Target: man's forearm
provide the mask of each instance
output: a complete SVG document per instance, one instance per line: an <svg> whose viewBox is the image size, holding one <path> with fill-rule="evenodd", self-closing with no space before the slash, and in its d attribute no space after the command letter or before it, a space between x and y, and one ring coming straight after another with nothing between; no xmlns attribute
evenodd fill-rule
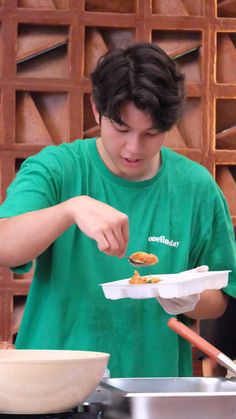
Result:
<svg viewBox="0 0 236 419"><path fill-rule="evenodd" d="M190 312L185 313L186 316L193 319L214 319L219 317L223 314L226 309L228 302L228 297L225 293L220 290L207 290L202 293L199 301L194 310Z"/></svg>
<svg viewBox="0 0 236 419"><path fill-rule="evenodd" d="M7 219L0 219L0 266L6 266L10 267L14 266L18 266L32 260L40 254L58 237L73 223L67 209L66 203L61 203L61 204L48 208L27 213Z"/></svg>
<svg viewBox="0 0 236 419"><path fill-rule="evenodd" d="M129 238L129 227L127 215L106 204L87 196L76 196L64 202L52 207L28 213L7 219L0 220L0 266L7 266L9 267L18 266L36 258L40 254L67 229L73 224L77 225L79 229L91 239L96 241L98 249L108 255L123 257L126 251Z"/></svg>

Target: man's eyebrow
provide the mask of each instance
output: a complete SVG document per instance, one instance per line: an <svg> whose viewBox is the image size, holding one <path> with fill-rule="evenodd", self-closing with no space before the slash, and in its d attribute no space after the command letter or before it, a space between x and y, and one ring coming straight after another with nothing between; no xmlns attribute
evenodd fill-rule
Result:
<svg viewBox="0 0 236 419"><path fill-rule="evenodd" d="M110 121L114 124L115 123L117 123L119 125L123 125L130 129L130 126L122 120L121 121L120 119L121 123L119 123L113 120ZM152 126L148 128L144 131L146 131L157 130L158 132L158 128L154 126Z"/></svg>
<svg viewBox="0 0 236 419"><path fill-rule="evenodd" d="M114 124L123 125L127 127L128 128L130 128L129 125L122 120L120 118L120 122L116 121L111 118L110 119L111 123Z"/></svg>

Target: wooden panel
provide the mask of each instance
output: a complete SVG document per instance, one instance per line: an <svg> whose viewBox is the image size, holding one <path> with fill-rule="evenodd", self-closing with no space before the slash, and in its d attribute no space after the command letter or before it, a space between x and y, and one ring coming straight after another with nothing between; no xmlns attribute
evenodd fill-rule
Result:
<svg viewBox="0 0 236 419"><path fill-rule="evenodd" d="M58 144L67 141L69 136L68 112L67 97L65 93L17 92L16 111L16 143L32 144L40 144L44 145L53 143Z"/></svg>
<svg viewBox="0 0 236 419"><path fill-rule="evenodd" d="M217 36L217 83L229 83L236 84L236 47L235 49L236 41L236 34L232 33L218 33Z"/></svg>
<svg viewBox="0 0 236 419"><path fill-rule="evenodd" d="M102 12L107 12L128 13L133 13L136 9L136 1L134 0L125 0L127 1L119 0L102 0L104 1L96 0L86 0L85 3L85 10L87 11Z"/></svg>
<svg viewBox="0 0 236 419"><path fill-rule="evenodd" d="M32 9L53 11L58 10L68 10L69 0L18 0L18 7L23 8L27 8Z"/></svg>
<svg viewBox="0 0 236 419"><path fill-rule="evenodd" d="M152 42L153 42L162 48L173 58L175 58L181 70L185 75L186 80L188 83L201 82L201 53L200 53L202 45L201 32L183 31L164 31L152 30Z"/></svg>
<svg viewBox="0 0 236 419"><path fill-rule="evenodd" d="M224 0L220 1L220 0L218 2L218 16L221 17L236 17L236 1L234 0Z"/></svg>

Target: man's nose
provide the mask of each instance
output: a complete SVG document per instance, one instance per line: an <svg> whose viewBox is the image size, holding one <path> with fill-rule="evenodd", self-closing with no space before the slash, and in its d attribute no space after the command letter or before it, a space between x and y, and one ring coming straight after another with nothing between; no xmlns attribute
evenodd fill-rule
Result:
<svg viewBox="0 0 236 419"><path fill-rule="evenodd" d="M127 140L126 146L127 150L133 153L134 154L138 154L142 148L142 144L141 137L139 134L132 134Z"/></svg>

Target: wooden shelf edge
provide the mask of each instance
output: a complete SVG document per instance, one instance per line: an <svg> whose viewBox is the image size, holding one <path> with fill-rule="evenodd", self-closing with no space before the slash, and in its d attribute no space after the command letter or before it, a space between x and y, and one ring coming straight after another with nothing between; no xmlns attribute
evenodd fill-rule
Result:
<svg viewBox="0 0 236 419"><path fill-rule="evenodd" d="M216 150L215 153L215 164L228 165L236 165L236 149L234 150Z"/></svg>
<svg viewBox="0 0 236 419"><path fill-rule="evenodd" d="M214 87L214 95L215 99L232 99L236 98L236 84L230 84L218 83L214 83L212 86L213 89Z"/></svg>

